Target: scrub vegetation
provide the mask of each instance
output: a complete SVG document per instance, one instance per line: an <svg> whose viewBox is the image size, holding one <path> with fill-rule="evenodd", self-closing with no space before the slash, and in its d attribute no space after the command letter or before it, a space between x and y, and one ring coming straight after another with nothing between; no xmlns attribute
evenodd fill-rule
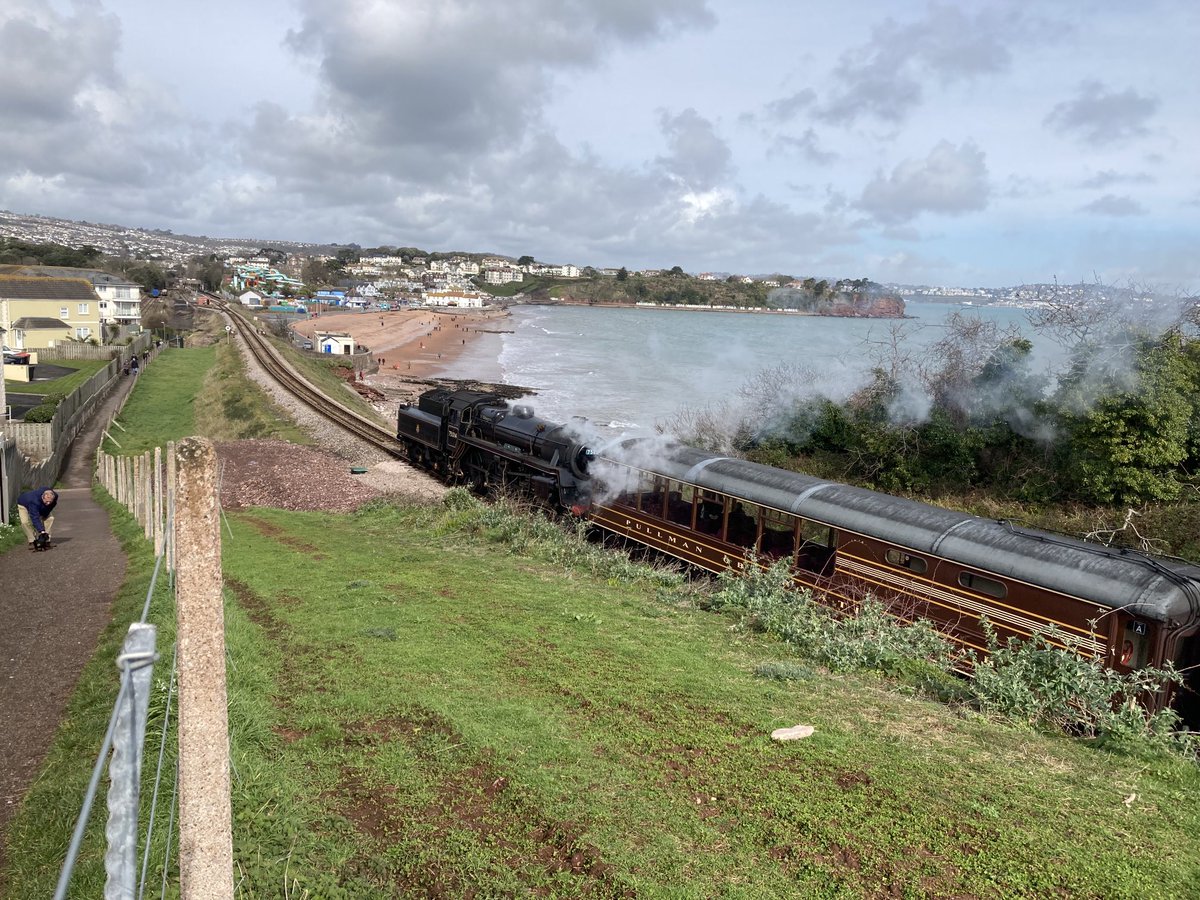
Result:
<svg viewBox="0 0 1200 900"><path fill-rule="evenodd" d="M1177 301L1156 318L1118 305L1064 303L1044 310L1033 324L1034 341L1056 341L1065 347L1066 366L1052 377L1032 370L1033 339L957 312L948 319L945 337L919 356L907 346L904 324L873 346L874 368L868 380L844 397L816 396L805 390L806 374L786 365L764 372L741 387L737 399L705 409L686 410L667 426L686 443L745 456L758 462L959 508L987 517L1008 518L1121 546L1200 559L1196 504L1200 467L1200 342L1196 337L1196 299Z"/></svg>

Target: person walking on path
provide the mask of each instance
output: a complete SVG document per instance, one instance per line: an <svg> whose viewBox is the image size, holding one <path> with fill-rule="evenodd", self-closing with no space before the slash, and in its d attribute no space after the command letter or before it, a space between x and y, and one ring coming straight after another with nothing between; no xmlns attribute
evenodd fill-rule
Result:
<svg viewBox="0 0 1200 900"><path fill-rule="evenodd" d="M44 543L48 544L54 518L52 514L59 500L57 492L50 488L46 487L27 491L17 497L19 520L31 548L45 533Z"/></svg>

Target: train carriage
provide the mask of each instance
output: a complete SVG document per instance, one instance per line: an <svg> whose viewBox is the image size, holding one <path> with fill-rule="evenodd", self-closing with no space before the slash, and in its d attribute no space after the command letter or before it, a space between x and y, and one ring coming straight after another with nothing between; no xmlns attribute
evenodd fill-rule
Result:
<svg viewBox="0 0 1200 900"><path fill-rule="evenodd" d="M1054 627L1051 643L1125 671L1171 660L1182 667L1200 661L1200 568L946 510L926 504L660 441L633 439L601 452L593 468L598 498L591 520L605 529L714 572L743 565L749 549L763 562L789 558L796 582L834 608L851 609L869 592L904 619L927 618L961 648L987 653L981 618L988 618L1000 638L1026 638Z"/></svg>
<svg viewBox="0 0 1200 900"><path fill-rule="evenodd" d="M1171 702L1190 727L1200 726L1200 567L983 519L921 503L654 439L623 440L593 455L568 426L539 420L527 406L512 406L490 393L437 391L423 395L416 409L402 405L397 430L411 460L453 483L468 483L479 489L499 484L526 491L554 508L588 516L597 527L713 572L787 559L798 586L810 588L819 601L849 613L870 593L902 619L928 618L960 649L987 653L983 619L989 620L1000 639L1025 639L1053 628L1050 643L1122 671L1171 663L1188 673L1181 693L1156 699Z"/></svg>

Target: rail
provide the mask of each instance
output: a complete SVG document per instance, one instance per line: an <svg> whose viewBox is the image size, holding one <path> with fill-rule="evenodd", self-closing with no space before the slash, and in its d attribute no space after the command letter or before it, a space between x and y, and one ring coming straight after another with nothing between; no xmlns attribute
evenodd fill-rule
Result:
<svg viewBox="0 0 1200 900"><path fill-rule="evenodd" d="M249 321L223 301L213 297L213 305L224 313L252 356L281 387L321 416L338 425L359 439L393 456L400 458L405 456L403 446L391 432L335 401L310 383L288 363L266 337Z"/></svg>

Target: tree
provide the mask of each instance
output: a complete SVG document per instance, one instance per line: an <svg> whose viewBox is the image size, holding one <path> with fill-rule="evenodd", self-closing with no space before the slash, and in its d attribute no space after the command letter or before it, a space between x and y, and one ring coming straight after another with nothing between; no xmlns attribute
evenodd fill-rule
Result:
<svg viewBox="0 0 1200 900"><path fill-rule="evenodd" d="M621 267L618 272L615 279L619 282L625 282L628 278L629 273L625 267Z"/></svg>
<svg viewBox="0 0 1200 900"><path fill-rule="evenodd" d="M685 273L681 266L676 265L670 269L669 274L674 277L685 277Z"/></svg>
<svg viewBox="0 0 1200 900"><path fill-rule="evenodd" d="M1060 451L1062 463L1076 497L1090 502L1131 504L1174 498L1179 493L1178 467L1188 458L1196 413L1196 368L1185 353L1182 338L1176 333L1161 339L1142 338L1132 345L1127 368L1115 364L1102 345L1088 344L1076 352L1070 372L1063 378L1058 397L1061 425L1068 437ZM1104 362L1099 372L1094 365L1098 357Z"/></svg>
<svg viewBox="0 0 1200 900"><path fill-rule="evenodd" d="M523 255L517 260L517 265L522 267L524 266L531 265L535 262L535 258L531 256L527 255Z"/></svg>

